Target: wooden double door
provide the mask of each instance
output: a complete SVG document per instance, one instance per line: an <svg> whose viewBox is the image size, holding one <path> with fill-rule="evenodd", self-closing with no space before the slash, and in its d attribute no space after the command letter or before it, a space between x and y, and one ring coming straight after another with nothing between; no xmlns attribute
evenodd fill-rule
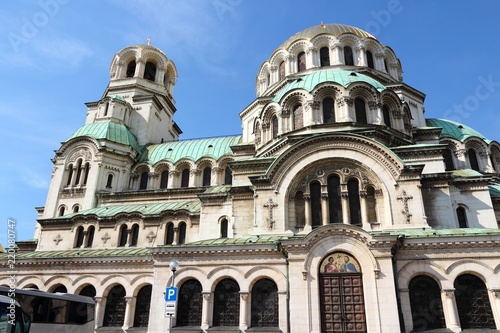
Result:
<svg viewBox="0 0 500 333"><path fill-rule="evenodd" d="M364 299L361 273L334 273L332 274L320 274L321 323L322 329L321 333L367 333Z"/></svg>

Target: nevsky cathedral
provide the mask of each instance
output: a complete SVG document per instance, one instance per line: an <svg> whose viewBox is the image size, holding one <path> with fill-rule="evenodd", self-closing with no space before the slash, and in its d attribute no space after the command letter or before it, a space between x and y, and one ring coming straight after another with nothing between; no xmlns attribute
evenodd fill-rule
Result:
<svg viewBox="0 0 500 333"><path fill-rule="evenodd" d="M100 99L87 103L86 121L55 150L50 187L45 205L39 208L34 240L19 241L16 262L18 287L87 295L96 299L96 332L164 332L170 323L165 316L165 287L178 286L178 301L172 332L243 332L324 333L459 332L469 329L500 329L500 145L467 126L450 120L425 118L424 93L403 82L401 62L394 51L364 30L343 24L322 24L298 32L273 50L256 73L256 98L240 111L242 135L188 140L180 140L182 130L174 120L175 111L174 89L178 75L174 62L161 50L149 44L125 47L111 60L109 84ZM0 285L8 285L8 275L0 271ZM170 269L172 260L178 261L178 270Z"/></svg>

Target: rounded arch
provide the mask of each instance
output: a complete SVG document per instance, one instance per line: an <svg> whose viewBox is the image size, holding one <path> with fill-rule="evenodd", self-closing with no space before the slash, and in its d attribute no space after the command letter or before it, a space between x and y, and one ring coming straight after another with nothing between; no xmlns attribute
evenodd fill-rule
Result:
<svg viewBox="0 0 500 333"><path fill-rule="evenodd" d="M283 62L287 63L286 62L289 56L289 52L283 49L279 49L272 55L269 61L272 67L273 65L279 67L280 63Z"/></svg>
<svg viewBox="0 0 500 333"><path fill-rule="evenodd" d="M71 279L66 276L56 275L47 279L45 283L45 289L50 291L59 285L61 285L65 286L68 291L68 287L73 285Z"/></svg>
<svg viewBox="0 0 500 333"><path fill-rule="evenodd" d="M430 277L434 279L442 289L447 289L452 288L452 281L448 280L446 271L443 267L431 261L419 261L421 260L408 263L402 267L398 273L397 277L400 288L408 288L411 280L415 277L419 275L425 275Z"/></svg>
<svg viewBox="0 0 500 333"><path fill-rule="evenodd" d="M313 45L310 41L304 40L298 40L293 43L292 43L288 49L288 52L290 56L295 57L300 53L302 52L306 52L309 48L313 47Z"/></svg>
<svg viewBox="0 0 500 333"><path fill-rule="evenodd" d="M224 279L229 278L234 279L239 285L242 280L238 277L244 277L244 272L239 268L226 265L222 265L210 271L206 276L207 280L212 281L212 288L215 288L218 282ZM241 286L240 289L241 291Z"/></svg>
<svg viewBox="0 0 500 333"><path fill-rule="evenodd" d="M207 273L203 269L196 266L184 266L186 267L181 266L176 272L176 277L175 282L176 286L180 286L184 283L189 280L194 279L198 281L202 284L202 291L212 291L212 282L207 277ZM171 285L172 280L170 276L167 282L167 285Z"/></svg>
<svg viewBox="0 0 500 333"><path fill-rule="evenodd" d="M41 287L46 285L46 281L45 281L39 276L25 276L27 277L23 277L16 281L19 288L27 288L30 284L36 285L39 290Z"/></svg>
<svg viewBox="0 0 500 333"><path fill-rule="evenodd" d="M134 297L137 293L136 293L142 286L146 285L150 285L152 284L154 280L154 276L151 274L146 274L140 274L132 278L130 282L131 287L136 290L133 293Z"/></svg>
<svg viewBox="0 0 500 333"><path fill-rule="evenodd" d="M461 259L463 260L458 260L453 263L446 268L446 272L448 275L450 281L454 281L459 275L466 274L476 275L478 277L488 286L490 286L496 282L497 276L495 275L494 268L489 266L488 264L479 260L471 259Z"/></svg>
<svg viewBox="0 0 500 333"><path fill-rule="evenodd" d="M108 276L107 276L100 281L100 285L104 287L103 290L103 295L101 296L106 296L110 289L117 285L128 286L130 285L130 278L127 276L125 276L117 274L112 274Z"/></svg>
<svg viewBox="0 0 500 333"><path fill-rule="evenodd" d="M86 274L85 275L81 275L74 279L72 285L74 286L79 285L79 286L75 291L80 289L84 287L85 285L89 285L98 286L100 283L99 279L97 279L94 275Z"/></svg>
<svg viewBox="0 0 500 333"><path fill-rule="evenodd" d="M282 292L286 290L286 275L281 271L275 267L271 267L260 265L251 268L244 276L245 279L243 284L239 284L242 291L250 291L255 283L262 278L266 278L272 280L278 286L278 290Z"/></svg>

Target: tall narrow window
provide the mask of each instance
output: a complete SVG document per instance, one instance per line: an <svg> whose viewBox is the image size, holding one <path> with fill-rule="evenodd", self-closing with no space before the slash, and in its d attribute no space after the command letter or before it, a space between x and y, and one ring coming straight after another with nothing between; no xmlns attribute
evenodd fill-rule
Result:
<svg viewBox="0 0 500 333"><path fill-rule="evenodd" d="M108 114L109 108L109 103L108 101L105 105L104 116L105 118Z"/></svg>
<svg viewBox="0 0 500 333"><path fill-rule="evenodd" d="M73 208L73 213L75 213L79 212L80 207L78 206L80 205L75 205Z"/></svg>
<svg viewBox="0 0 500 333"><path fill-rule="evenodd" d="M120 228L119 239L118 246L121 247L125 246L127 244L128 234L128 228L126 224L123 224Z"/></svg>
<svg viewBox="0 0 500 333"><path fill-rule="evenodd" d="M275 116L273 116L271 121L272 125L272 135L273 139L276 139L278 136L278 118Z"/></svg>
<svg viewBox="0 0 500 333"><path fill-rule="evenodd" d="M189 186L189 182L190 170L187 168L182 170L181 179L181 187L184 188Z"/></svg>
<svg viewBox="0 0 500 333"><path fill-rule="evenodd" d="M52 290L52 293L67 293L67 288L63 285L59 284L56 288Z"/></svg>
<svg viewBox="0 0 500 333"><path fill-rule="evenodd" d="M328 194L330 219L330 223L342 223L342 206L340 192L340 178L336 175L335 175L328 178L327 185Z"/></svg>
<svg viewBox="0 0 500 333"><path fill-rule="evenodd" d="M146 79L154 82L155 81L156 71L156 65L153 63L148 61L145 66L144 78Z"/></svg>
<svg viewBox="0 0 500 333"><path fill-rule="evenodd" d="M178 244L185 244L186 240L186 223L182 222L179 224L178 237Z"/></svg>
<svg viewBox="0 0 500 333"><path fill-rule="evenodd" d="M76 176L75 185L79 185L82 173L82 161L80 158L77 162L77 170Z"/></svg>
<svg viewBox="0 0 500 333"><path fill-rule="evenodd" d="M90 225L87 231L87 238L86 242L85 247L89 248L92 247L95 231L95 227Z"/></svg>
<svg viewBox="0 0 500 333"><path fill-rule="evenodd" d="M388 73L389 73L387 60L385 58L384 61L384 68L387 74Z"/></svg>
<svg viewBox="0 0 500 333"><path fill-rule="evenodd" d="M203 170L203 179L202 186L210 186L211 184L211 175L212 171L211 167L205 167Z"/></svg>
<svg viewBox="0 0 500 333"><path fill-rule="evenodd" d="M163 172L162 170L160 181L160 188L163 189L167 188L168 184L169 171L168 170L164 170Z"/></svg>
<svg viewBox="0 0 500 333"><path fill-rule="evenodd" d="M140 176L140 183L139 190L146 190L148 186L148 182L149 174L146 170L146 172L142 172Z"/></svg>
<svg viewBox="0 0 500 333"><path fill-rule="evenodd" d="M59 216L63 216L65 213L65 207L63 204L61 207L60 205L59 212Z"/></svg>
<svg viewBox="0 0 500 333"><path fill-rule="evenodd" d="M282 61L279 66L279 80L283 79L284 78L286 74L285 69L285 63L286 62Z"/></svg>
<svg viewBox="0 0 500 333"><path fill-rule="evenodd" d="M496 326L490 301L491 294L482 279L472 274L464 274L457 277L454 283L456 301L460 324L462 330L471 329L478 329L477 331L481 331L480 329L495 329Z"/></svg>
<svg viewBox="0 0 500 333"><path fill-rule="evenodd" d="M467 218L466 212L464 207L458 207L456 210L457 217L459 225L459 228L466 228L468 227Z"/></svg>
<svg viewBox="0 0 500 333"><path fill-rule="evenodd" d="M367 119L365 102L364 100L360 98L356 98L355 101L355 108L356 122L365 124L367 123Z"/></svg>
<svg viewBox="0 0 500 333"><path fill-rule="evenodd" d="M136 64L135 60L134 60L130 62L127 67L126 77L134 77L136 68Z"/></svg>
<svg viewBox="0 0 500 333"><path fill-rule="evenodd" d="M479 165L477 157L476 152L474 149L470 148L469 150L468 148L468 155L471 168L476 171L480 172Z"/></svg>
<svg viewBox="0 0 500 333"><path fill-rule="evenodd" d="M302 104L299 104L294 107L293 112L294 130L295 130L299 129L303 127L303 109Z"/></svg>
<svg viewBox="0 0 500 333"><path fill-rule="evenodd" d="M450 171L455 170L453 159L452 152L450 148L446 148L443 152L443 156L445 165L445 171Z"/></svg>
<svg viewBox="0 0 500 333"><path fill-rule="evenodd" d="M232 171L229 166L226 166L225 171L224 184L227 185L231 185L232 183Z"/></svg>
<svg viewBox="0 0 500 333"><path fill-rule="evenodd" d="M240 300L240 289L236 281L227 278L219 282L215 288L214 294L213 317L213 326L239 326Z"/></svg>
<svg viewBox="0 0 500 333"><path fill-rule="evenodd" d="M125 320L125 316L126 302L125 300L126 292L124 287L120 285L115 285L109 292L106 298L106 302L103 321L103 327L122 327Z"/></svg>
<svg viewBox="0 0 500 333"><path fill-rule="evenodd" d="M223 238L227 238L228 236L228 220L226 219L222 219L220 222L220 237Z"/></svg>
<svg viewBox="0 0 500 333"><path fill-rule="evenodd" d="M130 246L137 246L138 242L139 230L139 226L138 224L134 224L132 227L131 232L131 237Z"/></svg>
<svg viewBox="0 0 500 333"><path fill-rule="evenodd" d="M374 62L373 55L371 51L367 51L366 53L367 63L368 67L374 69Z"/></svg>
<svg viewBox="0 0 500 333"><path fill-rule="evenodd" d="M383 107L383 112L384 124L388 127L392 127L391 124L391 122L390 113L388 108L385 104Z"/></svg>
<svg viewBox="0 0 500 333"><path fill-rule="evenodd" d="M301 72L306 70L306 57L305 52L300 52L297 57L297 72Z"/></svg>
<svg viewBox="0 0 500 333"><path fill-rule="evenodd" d="M427 331L436 329L445 328L445 323L441 297L441 291L439 285L430 277L423 275L419 275L412 279L409 284L409 293L412 317L413 319L413 328L412 332L416 332Z"/></svg>
<svg viewBox="0 0 500 333"><path fill-rule="evenodd" d="M147 327L149 323L149 318L151 301L152 287L151 285L146 285L140 289L137 295L136 302L133 327Z"/></svg>
<svg viewBox="0 0 500 333"><path fill-rule="evenodd" d="M328 47L322 47L320 50L320 66L323 67L330 66L330 62L329 49Z"/></svg>
<svg viewBox="0 0 500 333"><path fill-rule="evenodd" d="M267 278L263 278L256 282L252 289L251 298L251 327L278 327L279 311L278 290L275 282Z"/></svg>
<svg viewBox="0 0 500 333"><path fill-rule="evenodd" d="M66 185L69 186L71 185L73 173L73 164L69 164L68 167L68 175Z"/></svg>
<svg viewBox="0 0 500 333"><path fill-rule="evenodd" d="M349 200L350 217L350 221L352 225L361 225L361 212L360 208L359 189L359 184L357 179L350 179L347 184Z"/></svg>
<svg viewBox="0 0 500 333"><path fill-rule="evenodd" d="M90 168L90 164L88 161L86 164L85 162L84 170L83 185L86 185L87 184Z"/></svg>
<svg viewBox="0 0 500 333"><path fill-rule="evenodd" d="M368 186L366 190L366 201L367 215L368 221L366 222L377 222L376 203L375 189L371 186Z"/></svg>
<svg viewBox="0 0 500 333"><path fill-rule="evenodd" d="M335 123L335 115L334 100L331 98L327 98L323 100L323 122L326 123Z"/></svg>
<svg viewBox="0 0 500 333"><path fill-rule="evenodd" d="M171 245L173 244L174 236L174 227L173 223L168 223L166 227L165 244L167 245Z"/></svg>
<svg viewBox="0 0 500 333"><path fill-rule="evenodd" d="M90 297L95 297L96 295L96 290L94 286L92 285L87 285L80 291L79 295Z"/></svg>
<svg viewBox="0 0 500 333"><path fill-rule="evenodd" d="M202 308L203 300L202 287L200 282L194 279L190 279L182 284L179 290L178 308L177 315L177 326L201 326L201 321Z"/></svg>
<svg viewBox="0 0 500 333"><path fill-rule="evenodd" d="M295 217L296 221L295 222L295 226L300 228L305 226L305 201L304 196L302 191L298 191L295 195L295 201L294 199L295 209Z"/></svg>
<svg viewBox="0 0 500 333"><path fill-rule="evenodd" d="M315 227L322 225L322 220L321 197L321 187L320 183L316 181L311 183L310 186L311 210L312 226Z"/></svg>
<svg viewBox="0 0 500 333"><path fill-rule="evenodd" d="M352 48L348 46L347 46L345 47L344 48L344 61L345 65L352 66L354 65L354 58Z"/></svg>
<svg viewBox="0 0 500 333"><path fill-rule="evenodd" d="M108 189L112 188L113 176L114 175L110 174L107 177L106 188L110 188Z"/></svg>
<svg viewBox="0 0 500 333"><path fill-rule="evenodd" d="M495 172L498 172L496 163L495 162L495 158L493 153L491 153L490 156L490 161L491 165Z"/></svg>
<svg viewBox="0 0 500 333"><path fill-rule="evenodd" d="M76 235L75 248L79 248L83 245L84 237L84 230L83 226L79 226L76 231Z"/></svg>

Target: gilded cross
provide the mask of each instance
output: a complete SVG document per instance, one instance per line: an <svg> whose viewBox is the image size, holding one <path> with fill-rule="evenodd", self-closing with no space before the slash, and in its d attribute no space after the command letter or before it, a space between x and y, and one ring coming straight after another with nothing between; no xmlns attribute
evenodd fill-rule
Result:
<svg viewBox="0 0 500 333"><path fill-rule="evenodd" d="M406 191L404 190L403 190L400 195L396 196L397 200L402 200L404 205L404 209L401 210L401 213L405 216L405 220L406 224L409 224L410 223L410 219L412 215L409 210L408 200L412 199L414 198L410 195L407 195Z"/></svg>
<svg viewBox="0 0 500 333"><path fill-rule="evenodd" d="M275 222L273 219L273 209L279 205L273 201L272 198L268 198L270 199L263 205L266 208L268 208L268 215L267 219L269 228L272 229Z"/></svg>

